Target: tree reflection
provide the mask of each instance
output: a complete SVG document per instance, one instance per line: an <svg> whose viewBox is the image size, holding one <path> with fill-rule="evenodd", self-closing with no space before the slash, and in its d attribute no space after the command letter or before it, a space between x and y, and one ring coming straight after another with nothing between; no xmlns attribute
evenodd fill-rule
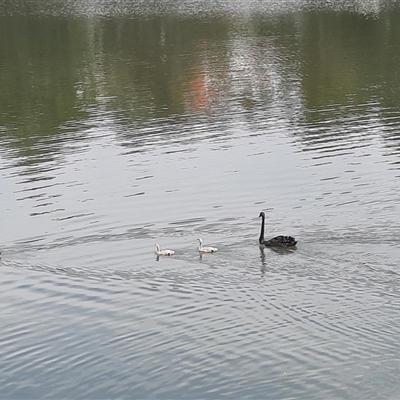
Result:
<svg viewBox="0 0 400 400"><path fill-rule="evenodd" d="M399 110L399 86L400 42L399 7L370 16L349 11L240 15L211 15L199 17L175 16L169 14L143 17L83 18L22 16L1 17L0 32L0 95L2 143L26 162L52 160L74 142L75 149L85 128L98 124L105 112L117 126L137 127L167 118L170 124L178 117L195 119L196 115L231 117L236 114L248 122L258 124L260 115L276 115L289 121L307 139L307 125L354 112L353 106L364 104L373 99L381 109ZM81 121L87 124L69 129L65 127ZM141 135L138 131L129 128L130 135Z"/></svg>

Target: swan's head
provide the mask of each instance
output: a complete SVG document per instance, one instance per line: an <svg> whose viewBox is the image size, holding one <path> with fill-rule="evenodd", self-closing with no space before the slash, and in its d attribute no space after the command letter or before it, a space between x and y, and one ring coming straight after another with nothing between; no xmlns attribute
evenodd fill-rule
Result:
<svg viewBox="0 0 400 400"><path fill-rule="evenodd" d="M265 218L265 213L264 212L260 212L259 217Z"/></svg>
<svg viewBox="0 0 400 400"><path fill-rule="evenodd" d="M160 245L159 244L155 244L155 245L157 252L160 252Z"/></svg>

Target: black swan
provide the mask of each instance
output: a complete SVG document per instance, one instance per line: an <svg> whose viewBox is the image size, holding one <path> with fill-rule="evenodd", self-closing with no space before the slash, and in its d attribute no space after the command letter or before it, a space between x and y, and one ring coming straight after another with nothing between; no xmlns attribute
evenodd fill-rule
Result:
<svg viewBox="0 0 400 400"><path fill-rule="evenodd" d="M217 252L218 250L218 248L209 246L203 246L203 240L200 238L198 239L199 243L199 252L206 253L210 253Z"/></svg>
<svg viewBox="0 0 400 400"><path fill-rule="evenodd" d="M259 243L265 246L272 247L292 247L296 246L297 242L294 237L288 236L277 236L269 240L265 240L264 237L265 215L264 211L259 213L261 214L258 216L262 218L261 231L259 239Z"/></svg>

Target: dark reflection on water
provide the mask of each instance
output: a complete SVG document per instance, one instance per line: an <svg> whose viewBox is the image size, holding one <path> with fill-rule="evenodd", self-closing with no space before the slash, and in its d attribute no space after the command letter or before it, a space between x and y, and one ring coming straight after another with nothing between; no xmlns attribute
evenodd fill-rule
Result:
<svg viewBox="0 0 400 400"><path fill-rule="evenodd" d="M169 17L101 19L97 20L54 19L48 18L2 17L2 69L3 73L2 110L3 143L21 151L20 158L37 162L53 161L53 157L76 142L85 131L104 123L104 117L108 115L124 144L152 143L152 134L155 140L171 136L187 121L190 125L189 139L197 131L203 136L202 124L215 121L224 136L232 110L238 111L246 123L255 124L260 131L265 120L260 113L264 110L290 120L300 130L307 130L308 124L318 133L317 122L334 127L338 118L343 118L353 125L368 121L360 119L361 111L370 119L382 119L379 127L396 121L386 121L385 113L391 114L398 103L398 34L397 10L382 13L378 19L368 18L352 13L321 13L249 16L244 19L223 17L209 19ZM391 60L392 68L378 62L383 59ZM175 140L182 142L185 136L181 131ZM84 127L70 124L84 119ZM350 37L345 42L336 38ZM134 122L136 129L127 129ZM194 116L199 126L193 126Z"/></svg>
<svg viewBox="0 0 400 400"><path fill-rule="evenodd" d="M400 37L399 8L396 2L355 1L329 2L250 2L222 1L200 6L198 2L14 1L0 4L0 115L1 291L0 384L4 398L228 397L239 398L338 397L343 398L398 398L399 262L399 78ZM266 236L294 235L299 242L295 252L259 248L260 210L266 212ZM196 246L199 237L219 248L218 253L200 255ZM176 250L174 257L156 257L154 243Z"/></svg>

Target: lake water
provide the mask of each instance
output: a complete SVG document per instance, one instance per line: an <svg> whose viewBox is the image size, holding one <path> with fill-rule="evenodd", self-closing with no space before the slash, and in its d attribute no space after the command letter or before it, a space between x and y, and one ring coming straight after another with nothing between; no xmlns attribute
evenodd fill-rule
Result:
<svg viewBox="0 0 400 400"><path fill-rule="evenodd" d="M400 398L400 196L400 8L397 1L345 1L318 3L303 1L134 2L128 1L18 1L0 3L0 202L1 206L0 259L0 397L5 398L272 398L372 398L393 399ZM281 234L296 236L298 249L285 251L259 248L260 210L266 213L266 238ZM198 255L198 237L220 249L217 253ZM177 251L173 257L156 257L155 244Z"/></svg>

